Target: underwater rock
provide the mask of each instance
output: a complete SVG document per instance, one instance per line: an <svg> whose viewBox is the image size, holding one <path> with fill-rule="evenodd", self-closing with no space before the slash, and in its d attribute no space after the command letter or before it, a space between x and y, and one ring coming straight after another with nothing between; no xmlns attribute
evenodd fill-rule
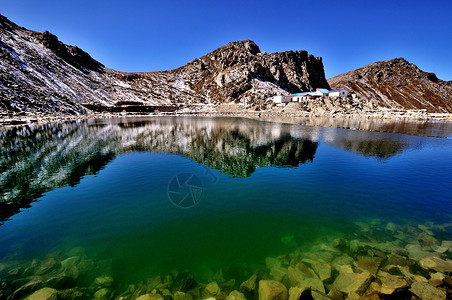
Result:
<svg viewBox="0 0 452 300"><path fill-rule="evenodd" d="M432 286L437 287L443 284L443 280L447 277L445 275L439 272L437 272L432 274L429 280L428 281Z"/></svg>
<svg viewBox="0 0 452 300"><path fill-rule="evenodd" d="M151 293L155 288L159 287L162 283L161 277L160 276L156 276L151 278L146 279L146 293Z"/></svg>
<svg viewBox="0 0 452 300"><path fill-rule="evenodd" d="M415 295L421 299L424 300L446 300L446 293L444 290L436 288L429 284L424 282L414 282L411 286L410 291Z"/></svg>
<svg viewBox="0 0 452 300"><path fill-rule="evenodd" d="M72 277L75 279L77 279L79 275L79 271L77 266L79 263L81 259L80 260L80 256L71 256L71 257L64 259L66 260L61 261L61 268L63 272Z"/></svg>
<svg viewBox="0 0 452 300"><path fill-rule="evenodd" d="M361 273L341 272L335 280L333 284L335 288L344 293L348 293L355 292L358 294L362 294L367 288L371 282L374 277L369 271L364 271Z"/></svg>
<svg viewBox="0 0 452 300"><path fill-rule="evenodd" d="M43 288L35 292L31 295L26 298L28 300L56 300L58 296L58 294L57 290L50 288L46 288Z"/></svg>
<svg viewBox="0 0 452 300"><path fill-rule="evenodd" d="M138 300L164 300L164 299L161 295L157 294L148 294L150 293L142 295L135 299Z"/></svg>
<svg viewBox="0 0 452 300"><path fill-rule="evenodd" d="M390 295L403 290L408 289L409 286L406 280L401 276L395 276L380 270L377 275L377 277L380 281L382 285L381 284L381 288L380 292L383 294Z"/></svg>
<svg viewBox="0 0 452 300"><path fill-rule="evenodd" d="M212 282L208 284L207 284L203 292L203 296L212 297L213 297L219 294L220 293L220 289L217 282Z"/></svg>
<svg viewBox="0 0 452 300"><path fill-rule="evenodd" d="M245 296L243 294L236 290L232 291L231 292L225 299L226 300L246 300ZM177 300L179 299L175 299L173 300ZM181 300L183 300L182 298Z"/></svg>
<svg viewBox="0 0 452 300"><path fill-rule="evenodd" d="M260 280L259 283L259 300L287 300L288 298L288 293L287 289L281 282L273 280Z"/></svg>
<svg viewBox="0 0 452 300"><path fill-rule="evenodd" d="M179 292L174 293L173 298L173 300L191 300L194 298L191 295L183 292L177 291Z"/></svg>
<svg viewBox="0 0 452 300"><path fill-rule="evenodd" d="M422 268L434 270L434 271L444 273L451 273L452 271L452 261L446 261L438 257L432 256L430 257L426 257L420 260L419 264Z"/></svg>
<svg viewBox="0 0 452 300"><path fill-rule="evenodd" d="M439 254L435 253L431 253L433 252L423 250L421 246L417 244L409 244L405 246L405 248L408 252L408 257L416 261L418 261L426 257L437 255Z"/></svg>
<svg viewBox="0 0 452 300"><path fill-rule="evenodd" d="M331 265L323 261L317 261L309 259L303 259L302 262L311 267L314 271L320 280L324 281L330 279L332 270Z"/></svg>
<svg viewBox="0 0 452 300"><path fill-rule="evenodd" d="M174 281L175 281L174 285L176 291L181 291L186 293L188 291L196 287L198 284L194 278L192 274L189 274L185 272L184 273L180 273Z"/></svg>
<svg viewBox="0 0 452 300"><path fill-rule="evenodd" d="M94 298L97 299L105 300L109 299L109 297L110 293L111 293L109 289L105 288L102 288L100 289L94 293Z"/></svg>
<svg viewBox="0 0 452 300"><path fill-rule="evenodd" d="M382 260L381 258L375 257L358 257L357 267L358 266L361 270L365 270L375 275L378 271L380 267Z"/></svg>
<svg viewBox="0 0 452 300"><path fill-rule="evenodd" d="M278 281L281 281L288 271L287 268L282 267L282 260L279 258L266 257L266 265L269 270L270 270L270 274L273 278L274 279Z"/></svg>
<svg viewBox="0 0 452 300"><path fill-rule="evenodd" d="M226 281L224 278L223 273L223 272L224 271L220 270L216 272L213 277L214 281L219 282L217 283L222 283Z"/></svg>
<svg viewBox="0 0 452 300"><path fill-rule="evenodd" d="M220 284L221 289L224 289L230 291L234 288L236 281L235 279L231 279L227 281L222 283L223 284Z"/></svg>
<svg viewBox="0 0 452 300"><path fill-rule="evenodd" d="M108 287L112 285L114 281L114 279L110 276L100 276L102 277L97 277L94 281L94 282L97 286Z"/></svg>
<svg viewBox="0 0 452 300"><path fill-rule="evenodd" d="M41 264L39 268L36 270L35 274L38 275L42 275L47 273L52 270L56 268L59 264L54 258L49 258Z"/></svg>
<svg viewBox="0 0 452 300"><path fill-rule="evenodd" d="M441 247L448 248L448 251L452 253L452 241L448 240L443 240L441 244Z"/></svg>
<svg viewBox="0 0 452 300"><path fill-rule="evenodd" d="M325 293L325 287L323 281L317 278L307 278L305 279L304 279L297 284L297 286L303 289L307 289L312 290L319 291L323 293Z"/></svg>
<svg viewBox="0 0 452 300"><path fill-rule="evenodd" d="M331 298L323 293L316 291L312 291L311 293L311 297L315 300L331 300Z"/></svg>
<svg viewBox="0 0 452 300"><path fill-rule="evenodd" d="M308 289L297 287L291 287L289 290L289 296L288 300L299 300L304 292L309 290L306 290Z"/></svg>
<svg viewBox="0 0 452 300"><path fill-rule="evenodd" d="M241 284L239 289L246 297L248 299L252 298L253 296L257 294L257 282L258 278L257 274L253 274L249 279L245 281Z"/></svg>

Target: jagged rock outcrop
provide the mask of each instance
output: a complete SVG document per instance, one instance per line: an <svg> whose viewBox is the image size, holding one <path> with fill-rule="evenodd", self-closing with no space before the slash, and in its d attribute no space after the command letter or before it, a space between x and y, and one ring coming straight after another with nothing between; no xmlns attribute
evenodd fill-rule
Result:
<svg viewBox="0 0 452 300"><path fill-rule="evenodd" d="M100 63L93 59L89 54L85 52L81 49L75 46L69 46L64 44L54 35L47 31L44 31L40 37L41 43L49 49L53 51L56 55L75 67L80 70L85 72L89 72L91 70L99 72L103 72L104 66Z"/></svg>
<svg viewBox="0 0 452 300"><path fill-rule="evenodd" d="M310 90L320 87L329 87L324 74L322 58L308 55L307 51L292 51L268 54L260 51L259 47L251 40L230 43L174 71L180 79L187 83L190 89L204 95L212 101L218 102L243 101L255 101L262 100L276 93L293 93Z"/></svg>
<svg viewBox="0 0 452 300"><path fill-rule="evenodd" d="M85 114L96 108L111 107L117 104L130 103L136 105L179 106L210 103L214 104L233 101L251 103L263 102L269 96L310 90L320 87L329 87L324 74L322 60L304 51L292 51L268 54L260 51L258 46L252 41L240 41L230 43L175 70L145 73L123 73L106 68L78 47L65 45L54 35L48 32L41 33L28 30L18 26L0 15L0 114L31 112L74 114Z"/></svg>
<svg viewBox="0 0 452 300"><path fill-rule="evenodd" d="M422 71L415 65L402 58L397 58L392 60L377 62L347 73L332 78L328 80L331 87L335 89L342 88L353 91L362 99L366 101L372 101L376 106L398 109L408 109L413 110L425 109L429 112L437 112L439 113L452 112L452 81L447 81L439 80L434 73L430 73Z"/></svg>

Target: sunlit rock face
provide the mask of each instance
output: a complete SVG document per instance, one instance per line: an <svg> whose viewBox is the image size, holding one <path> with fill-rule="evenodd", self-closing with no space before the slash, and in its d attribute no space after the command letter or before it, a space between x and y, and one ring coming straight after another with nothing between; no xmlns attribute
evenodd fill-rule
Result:
<svg viewBox="0 0 452 300"><path fill-rule="evenodd" d="M452 111L452 103L451 99L452 91L452 81L444 81L437 78L435 74L422 71L415 65L402 58L398 58L390 60L373 63L353 71L348 72L329 79L328 81L331 87L335 89L343 88L356 93L361 100L372 101L376 106L399 109L425 109L429 112L443 113Z"/></svg>

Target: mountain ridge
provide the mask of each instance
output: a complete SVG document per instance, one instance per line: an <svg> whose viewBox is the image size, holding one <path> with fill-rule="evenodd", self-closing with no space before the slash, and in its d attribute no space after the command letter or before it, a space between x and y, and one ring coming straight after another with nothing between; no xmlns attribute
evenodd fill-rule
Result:
<svg viewBox="0 0 452 300"><path fill-rule="evenodd" d="M5 114L15 112L41 113L86 114L90 112L90 107L111 107L119 103L134 103L138 105L171 106L178 107L229 102L246 103L265 102L266 98L277 93L288 93L308 90L318 87L328 87L321 58L316 58L305 51L292 51L273 53L260 52L259 47L251 40L231 42L176 69L163 71L131 73L121 72L107 68L78 47L65 45L54 35L46 31L42 33L28 30L13 23L1 15L0 25L0 113Z"/></svg>
<svg viewBox="0 0 452 300"><path fill-rule="evenodd" d="M176 69L150 72L123 72L109 69L78 47L64 44L54 35L47 31L41 33L18 26L0 14L0 116L8 116L12 114L57 115L85 115L95 112L112 112L129 111L152 112L156 110L202 111L211 112L219 111L222 103L238 103L241 109L275 111L275 104L267 98L277 94L286 95L320 88L347 89L355 97L334 100L322 99L290 106L290 112L324 114L343 113L366 114L373 111L377 114L385 109L406 110L424 110L435 113L452 113L452 81L442 81L433 73L425 72L402 58L373 63L363 67L326 80L322 58L313 55L304 50L269 53L262 52L256 43L250 40L231 42L185 64Z"/></svg>
<svg viewBox="0 0 452 300"><path fill-rule="evenodd" d="M429 112L438 113L443 113L452 112L452 81L445 81L438 79L435 73L427 72L421 70L414 64L401 57L383 61L379 61L328 79L328 81L332 88L343 88L349 91L353 91L360 98L371 101L378 106L382 107L400 109L425 109Z"/></svg>

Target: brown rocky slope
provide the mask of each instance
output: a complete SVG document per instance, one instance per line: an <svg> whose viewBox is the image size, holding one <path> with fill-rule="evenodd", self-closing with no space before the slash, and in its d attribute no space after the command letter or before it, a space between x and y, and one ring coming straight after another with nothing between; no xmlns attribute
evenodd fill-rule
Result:
<svg viewBox="0 0 452 300"><path fill-rule="evenodd" d="M328 87L321 58L310 55L305 51L292 51L269 54L261 51L253 41L240 41L230 43L175 70L145 73L125 73L108 69L78 47L65 45L54 35L48 32L41 33L28 30L16 25L0 14L0 114L23 113L40 113L87 114L92 108L113 107L126 103L135 105L174 106L214 104L232 101L246 103L262 101L269 96L310 90L320 87Z"/></svg>
<svg viewBox="0 0 452 300"><path fill-rule="evenodd" d="M422 71L415 65L402 58L398 58L390 60L373 63L356 70L328 79L330 86L334 89L343 88L356 93L359 98L370 101L379 106L397 109L425 109L429 112L443 113L452 112L452 81L444 81L437 78L435 74Z"/></svg>

